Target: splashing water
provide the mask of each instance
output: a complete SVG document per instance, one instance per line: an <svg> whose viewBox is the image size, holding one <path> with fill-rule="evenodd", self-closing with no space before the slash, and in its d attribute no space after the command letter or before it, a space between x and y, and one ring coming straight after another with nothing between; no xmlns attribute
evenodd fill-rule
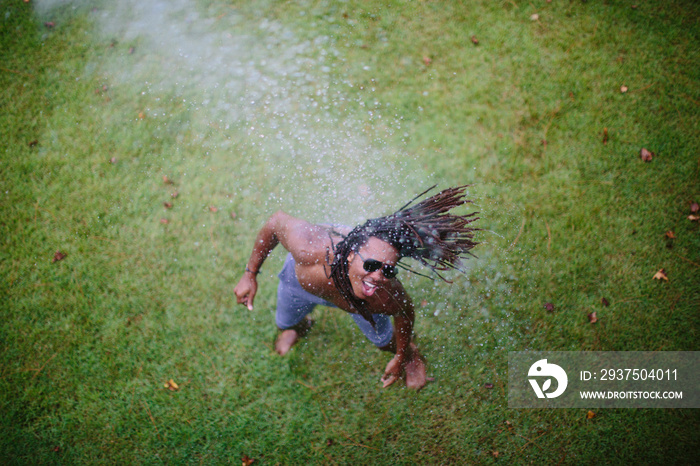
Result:
<svg viewBox="0 0 700 466"><path fill-rule="evenodd" d="M245 158L254 158L257 166L264 163L266 184L271 190L264 201L269 212L281 207L310 220L355 224L369 217L386 214L403 203L430 182L424 171L408 168L411 158L382 142L399 128L401 116L384 117L380 101L371 110L345 96L343 90L354 84L332 72L341 54L334 46L332 37L319 36L311 40L299 40L294 32L280 23L260 17L253 20L234 9L221 5L217 11L206 11L190 0L125 1L110 3L92 11L100 34L120 44L136 44L134 56L124 53L108 57L99 67L114 86L134 86L141 89L141 97L149 101L147 116L198 134L202 150L218 158L213 163L227 168L228 174L206 182L223 184L222 188L243 194L260 191L260 174L252 178L247 171ZM185 109L186 121L170 121L160 102L179 102ZM37 3L37 10L45 13L57 5L83 6L85 1L43 0ZM372 126L373 135L369 136L365 127L366 120L381 123ZM212 176L207 170L189 176Z"/></svg>

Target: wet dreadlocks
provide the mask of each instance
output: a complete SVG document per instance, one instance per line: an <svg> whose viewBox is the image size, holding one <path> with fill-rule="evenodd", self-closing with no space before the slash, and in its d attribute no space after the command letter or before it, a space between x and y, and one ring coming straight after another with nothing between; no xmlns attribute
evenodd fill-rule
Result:
<svg viewBox="0 0 700 466"><path fill-rule="evenodd" d="M466 255L472 255L469 251L477 244L473 239L473 232L479 229L468 227L471 222L475 221L477 212L466 215L451 215L449 211L470 201L464 199L466 186L462 186L446 189L414 205L414 201L434 188L434 186L416 197L393 214L369 220L353 229L343 240L334 246L334 259L331 265L331 279L344 298L357 312L374 326L374 320L366 302L356 297L353 292L348 273L349 269L348 255L351 251L356 253L371 237L376 237L392 245L399 253L399 258L410 257L428 267L442 279L448 281L438 273L450 269L460 270L461 262L460 258Z"/></svg>

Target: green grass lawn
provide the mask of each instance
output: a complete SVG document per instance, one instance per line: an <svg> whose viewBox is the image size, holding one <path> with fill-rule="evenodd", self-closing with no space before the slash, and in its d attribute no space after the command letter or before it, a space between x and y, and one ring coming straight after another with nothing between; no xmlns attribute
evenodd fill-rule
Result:
<svg viewBox="0 0 700 466"><path fill-rule="evenodd" d="M528 350L593 351L696 351L700 316L700 222L690 220L692 202L700 202L700 6L694 1L321 1L259 2L211 0L135 2L2 0L0 10L0 462L4 464L239 464L245 456L260 464L693 464L698 460L700 416L692 409L598 409L590 420L586 409L515 410L507 408L508 352ZM233 292L261 224L278 208L315 222L354 223L391 212L434 183L446 187L465 183L480 215L477 254L464 275L451 274L453 285L401 273L417 308L416 338L435 380L418 393L396 385L383 390L379 381L389 357L367 342L348 316L334 309L316 309L314 330L283 359L273 352L277 274L285 255L280 248L265 263L253 312L236 304ZM655 154L649 163L639 159L642 147ZM663 268L669 281L651 278Z"/></svg>

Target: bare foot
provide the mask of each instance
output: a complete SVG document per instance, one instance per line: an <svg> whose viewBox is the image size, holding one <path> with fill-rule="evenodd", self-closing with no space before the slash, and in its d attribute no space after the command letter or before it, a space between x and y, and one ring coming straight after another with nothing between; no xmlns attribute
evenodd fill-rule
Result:
<svg viewBox="0 0 700 466"><path fill-rule="evenodd" d="M297 331L293 329L288 329L283 331L279 334L275 344L275 351L282 356L286 354L297 341L299 339L299 335Z"/></svg>
<svg viewBox="0 0 700 466"><path fill-rule="evenodd" d="M420 390L427 382L425 361L419 353L416 346L412 343L411 346L412 350L411 359L405 364L406 386L409 388Z"/></svg>
<svg viewBox="0 0 700 466"><path fill-rule="evenodd" d="M283 330L278 337L275 344L275 351L282 356L286 354L297 341L301 337L307 334L315 322L310 318L306 318L291 328Z"/></svg>

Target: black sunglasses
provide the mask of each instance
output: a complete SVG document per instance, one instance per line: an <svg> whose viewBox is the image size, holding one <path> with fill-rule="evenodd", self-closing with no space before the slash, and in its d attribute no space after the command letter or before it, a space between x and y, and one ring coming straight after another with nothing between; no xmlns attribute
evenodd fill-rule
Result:
<svg viewBox="0 0 700 466"><path fill-rule="evenodd" d="M381 269L383 274L386 278L390 279L396 276L398 272L395 266L389 265L375 259L364 259L358 251L357 254L363 262L363 267L366 272L371 273Z"/></svg>

